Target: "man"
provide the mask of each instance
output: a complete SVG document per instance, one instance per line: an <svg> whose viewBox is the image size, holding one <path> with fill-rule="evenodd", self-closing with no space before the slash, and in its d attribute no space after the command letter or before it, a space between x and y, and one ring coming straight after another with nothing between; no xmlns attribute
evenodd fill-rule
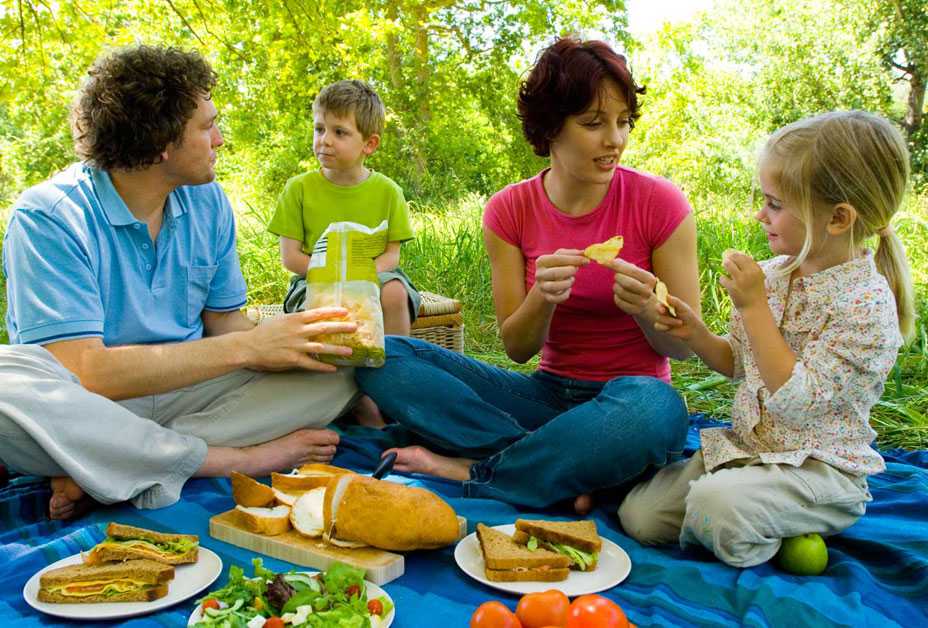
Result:
<svg viewBox="0 0 928 628"><path fill-rule="evenodd" d="M0 347L0 462L21 472L52 477L51 518L74 517L89 498L106 504L130 499L137 507L162 507L177 501L184 482L191 476L224 476L234 469L258 476L310 461L330 461L339 439L336 433L322 428L347 409L357 394L350 371L338 370L313 358L320 353L349 355L350 349L317 342L320 334L355 331L342 308L327 308L295 313L256 327L240 313L247 294L236 251L233 212L214 176L216 149L223 144L210 94L217 77L199 53L142 46L117 51L96 61L71 111L76 152L84 160L22 194L10 219L2 254L8 298L6 321L13 346Z"/></svg>

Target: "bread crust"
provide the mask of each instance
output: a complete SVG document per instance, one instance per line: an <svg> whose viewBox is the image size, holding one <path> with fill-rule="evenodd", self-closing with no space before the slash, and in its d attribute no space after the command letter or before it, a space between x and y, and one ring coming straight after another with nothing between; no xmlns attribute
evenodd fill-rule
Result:
<svg viewBox="0 0 928 628"><path fill-rule="evenodd" d="M595 522L591 520L573 521L567 522L518 519L515 524L516 530L536 537L541 540L567 545L589 553L601 552L602 544ZM522 542L514 534L515 542Z"/></svg>
<svg viewBox="0 0 928 628"><path fill-rule="evenodd" d="M95 565L111 562L141 559L148 559L171 565L194 563L198 561L198 546L181 555L173 554L154 553L143 548L124 547L101 543L96 546L83 557L86 564Z"/></svg>
<svg viewBox="0 0 928 628"><path fill-rule="evenodd" d="M168 584L162 584L148 589L113 594L108 596L104 595L97 595L82 597L73 597L64 595L58 592L50 592L40 589L37 594L38 601L49 603L105 603L128 602L149 602L166 596L169 589Z"/></svg>
<svg viewBox="0 0 928 628"><path fill-rule="evenodd" d="M264 507L272 503L275 499L275 495L272 488L246 475L233 471L230 475L233 499L237 505L241 505L247 507Z"/></svg>
<svg viewBox="0 0 928 628"><path fill-rule="evenodd" d="M360 543L387 550L402 551L443 547L457 541L459 528L457 517L452 507L431 491L358 475L334 478L327 487L324 508L326 536L333 542L338 541ZM338 489L340 481L345 483L343 492Z"/></svg>
<svg viewBox="0 0 928 628"><path fill-rule="evenodd" d="M498 570L530 569L532 570L544 567L555 569L568 569L570 562L569 558L561 554L544 549L529 551L526 547L516 544L511 537L479 522L476 528L477 537L484 560L487 569Z"/></svg>
<svg viewBox="0 0 928 628"><path fill-rule="evenodd" d="M554 582L566 580L571 570L567 568L561 568L514 570L498 570L486 568L485 575L488 580L496 582L512 582L531 581Z"/></svg>

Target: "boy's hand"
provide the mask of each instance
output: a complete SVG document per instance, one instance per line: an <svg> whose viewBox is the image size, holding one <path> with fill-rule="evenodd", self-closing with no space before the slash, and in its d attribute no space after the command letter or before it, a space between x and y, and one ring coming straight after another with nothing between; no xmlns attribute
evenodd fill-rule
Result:
<svg viewBox="0 0 928 628"><path fill-rule="evenodd" d="M703 321L693 310L688 303L672 295L668 295L668 302L676 311L676 318L670 315L666 307L661 304L657 304L658 317L654 324L654 329L667 334L688 344L693 340L709 332Z"/></svg>
<svg viewBox="0 0 928 628"><path fill-rule="evenodd" d="M617 258L611 261L609 265L615 272L613 289L614 297L614 302L619 309L632 316L639 316L644 315L649 320L655 320L659 312L657 308L657 301L654 291L657 279L653 274L621 259Z"/></svg>
<svg viewBox="0 0 928 628"><path fill-rule="evenodd" d="M546 302L553 304L560 304L569 298L576 274L580 267L591 262L582 253L582 251L575 249L558 249L555 253L538 257L536 261L535 276L535 284Z"/></svg>
<svg viewBox="0 0 928 628"><path fill-rule="evenodd" d="M728 275L720 277L719 282L728 292L735 307L741 311L767 304L764 271L749 255L734 251L724 257L723 266Z"/></svg>
<svg viewBox="0 0 928 628"><path fill-rule="evenodd" d="M351 333L357 331L357 323L343 320L348 314L348 310L338 307L325 307L287 314L257 326L247 334L246 344L249 355L249 367L257 370L278 371L299 368L309 370L331 372L336 370L335 366L321 362L315 356L319 354L328 354L348 357L352 352L351 348L319 342L314 339L321 335L337 333Z"/></svg>

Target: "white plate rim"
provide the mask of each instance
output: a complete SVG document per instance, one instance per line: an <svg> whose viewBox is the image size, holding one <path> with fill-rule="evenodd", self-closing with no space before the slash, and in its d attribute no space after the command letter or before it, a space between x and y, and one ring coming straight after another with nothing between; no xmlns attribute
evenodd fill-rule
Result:
<svg viewBox="0 0 928 628"><path fill-rule="evenodd" d="M454 550L455 561L460 569L470 577L492 588L521 595L553 589L561 590L569 597L605 591L617 585L627 578L631 570L632 564L629 555L618 545L605 537L601 537L603 544L597 569L590 572L571 571L566 580L555 582L532 581L518 582L496 582L486 579L484 573L484 564L475 531L459 541ZM515 524L505 524L490 527L508 535L515 531ZM611 574L606 572L615 569Z"/></svg>
<svg viewBox="0 0 928 628"><path fill-rule="evenodd" d="M216 553L200 545L197 563L175 565L175 578L170 582L168 595L150 602L131 602L72 604L55 604L38 601L37 596L40 576L49 570L83 562L81 553L71 555L41 569L32 576L23 587L23 597L29 606L45 614L70 619L113 619L131 617L147 614L173 605L195 595L212 585L222 572L222 560ZM179 590L178 584L184 585L183 590Z"/></svg>
<svg viewBox="0 0 928 628"><path fill-rule="evenodd" d="M380 628L389 628L395 619L396 609L396 605L391 596L381 587L368 580L364 580L368 599L377 598L383 596L387 598L394 607L383 621ZM202 609L198 604L188 618L187 626L191 626L202 617ZM293 573L308 575L313 575L320 572L318 570L301 570Z"/></svg>

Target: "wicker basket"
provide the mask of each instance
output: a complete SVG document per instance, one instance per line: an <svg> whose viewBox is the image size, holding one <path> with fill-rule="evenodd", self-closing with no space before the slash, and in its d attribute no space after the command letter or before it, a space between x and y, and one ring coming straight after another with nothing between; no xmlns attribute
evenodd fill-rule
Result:
<svg viewBox="0 0 928 628"><path fill-rule="evenodd" d="M422 301L417 320L412 324L411 336L430 342L456 352L463 353L464 347L464 327L460 301L429 292L421 292ZM246 316L255 323L282 315L283 307L278 304L263 304L246 308Z"/></svg>

